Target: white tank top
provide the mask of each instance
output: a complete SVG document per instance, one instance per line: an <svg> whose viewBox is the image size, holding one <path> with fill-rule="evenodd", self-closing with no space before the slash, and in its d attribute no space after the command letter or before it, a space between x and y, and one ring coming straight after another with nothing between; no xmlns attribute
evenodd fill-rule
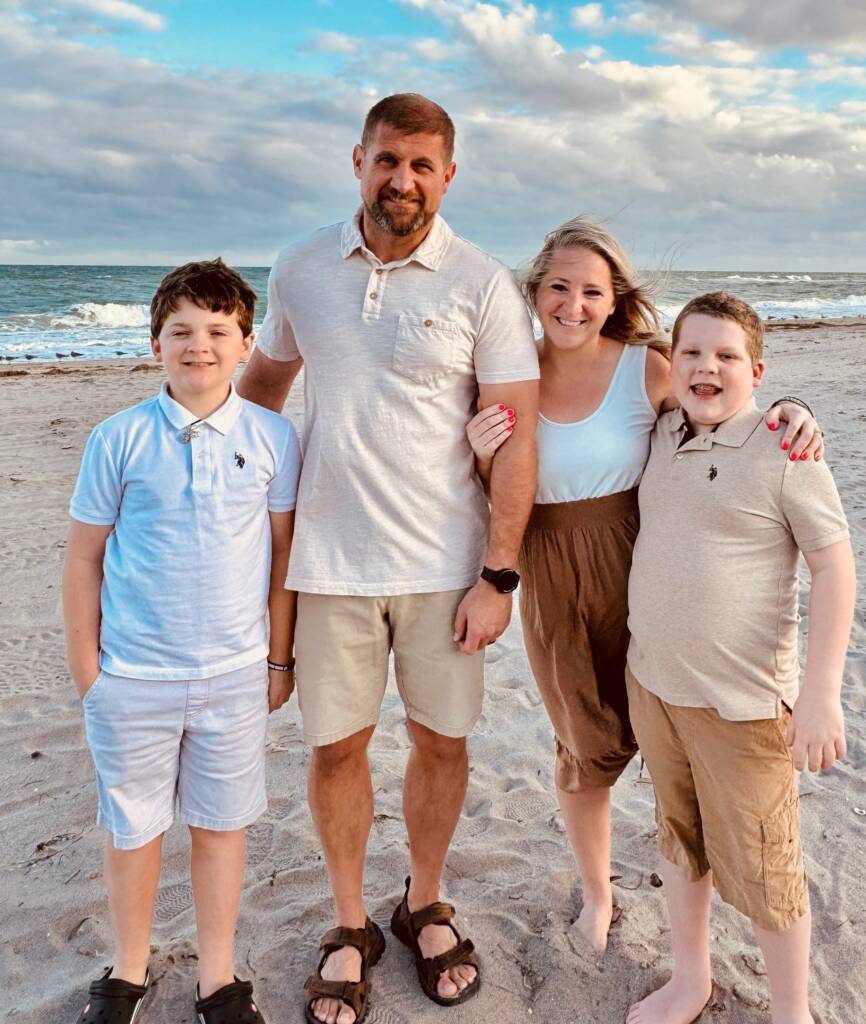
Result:
<svg viewBox="0 0 866 1024"><path fill-rule="evenodd" d="M600 405L589 417L572 423L556 423L540 414L538 426L538 482L536 503L547 504L601 497L637 487L649 455L650 437L657 417L647 395L645 381L647 349L642 345L625 345L606 393Z"/></svg>

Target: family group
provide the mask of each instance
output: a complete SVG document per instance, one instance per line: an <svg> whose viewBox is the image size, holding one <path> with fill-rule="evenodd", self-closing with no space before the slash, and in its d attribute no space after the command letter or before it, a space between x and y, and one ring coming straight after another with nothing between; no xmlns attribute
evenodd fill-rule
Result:
<svg viewBox="0 0 866 1024"><path fill-rule="evenodd" d="M176 815L189 827L198 948L195 1012L201 1024L263 1024L250 982L234 976L233 944L243 882L245 829L264 812L266 719L297 691L310 758L309 803L331 882L336 914L298 1009L310 1024L361 1024L370 1006L370 978L387 940L366 910L362 878L374 807L367 748L377 723L391 654L411 742L403 789L410 868L389 929L411 952L423 994L446 1008L467 1001L482 985L483 959L460 933L439 885L468 784L467 739L482 710L484 651L508 626L517 585L527 655L555 732L555 788L583 887L578 930L602 954L614 912L611 884L611 788L639 749L654 783L662 877L672 926L673 976L628 1010L628 1024L690 1024L711 998L710 903L712 890L750 919L765 960L773 1024L809 1024L809 897L799 836L798 771L828 769L846 753L840 689L855 596L848 529L813 416L797 397L760 411L753 396L764 371L762 321L747 304L726 292L697 296L679 312L670 338L619 245L604 228L580 216L555 229L520 278L455 233L437 212L455 174L453 122L440 106L416 93L386 97L369 111L352 161L363 201L355 217L284 249L270 272L266 320L253 338L254 291L220 260L187 264L164 277L151 305L152 349L168 378L157 395L98 424L88 440L73 498L63 585L68 655L95 767L99 824L106 828L105 879L116 946L115 964L92 984L77 1024L131 1024L148 991L150 936L164 834ZM802 552L811 573L808 658L799 684L797 566ZM281 409L303 364L305 408L301 440Z"/></svg>

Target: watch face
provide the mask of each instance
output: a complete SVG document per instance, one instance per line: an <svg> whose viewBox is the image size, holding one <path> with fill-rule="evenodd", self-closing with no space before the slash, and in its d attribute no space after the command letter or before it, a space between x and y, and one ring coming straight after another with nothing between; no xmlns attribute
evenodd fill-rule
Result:
<svg viewBox="0 0 866 1024"><path fill-rule="evenodd" d="M520 579L519 574L514 570L507 569L499 571L496 585L498 590L502 593L508 593L512 592L517 588Z"/></svg>

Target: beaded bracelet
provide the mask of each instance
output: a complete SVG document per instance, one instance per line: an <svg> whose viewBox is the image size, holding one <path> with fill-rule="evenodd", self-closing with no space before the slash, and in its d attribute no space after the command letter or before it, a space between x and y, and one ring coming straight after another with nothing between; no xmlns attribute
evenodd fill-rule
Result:
<svg viewBox="0 0 866 1024"><path fill-rule="evenodd" d="M771 408L784 403L789 402L797 405L803 408L814 418L813 410L810 407L806 402L794 396L786 396L776 400L772 403Z"/></svg>

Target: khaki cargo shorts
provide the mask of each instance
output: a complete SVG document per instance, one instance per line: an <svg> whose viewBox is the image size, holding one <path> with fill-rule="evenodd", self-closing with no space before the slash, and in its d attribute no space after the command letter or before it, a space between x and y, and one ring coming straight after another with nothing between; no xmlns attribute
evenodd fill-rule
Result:
<svg viewBox="0 0 866 1024"><path fill-rule="evenodd" d="M796 771L784 737L790 713L784 708L782 718L735 722L721 718L714 709L681 707L668 704L640 685L631 672L626 670L631 722L655 788L659 846L662 855L695 882L712 869L714 885L723 900L750 918L758 927L772 931L785 931L809 910L809 898L799 834L799 803Z"/></svg>
<svg viewBox="0 0 866 1024"><path fill-rule="evenodd" d="M387 681L389 653L393 650L397 686L409 719L442 735L459 738L469 735L482 710L484 652L466 656L452 639L456 610L466 592L466 588L454 591L379 597L299 593L295 645L297 686L306 744L323 747L377 723Z"/></svg>

